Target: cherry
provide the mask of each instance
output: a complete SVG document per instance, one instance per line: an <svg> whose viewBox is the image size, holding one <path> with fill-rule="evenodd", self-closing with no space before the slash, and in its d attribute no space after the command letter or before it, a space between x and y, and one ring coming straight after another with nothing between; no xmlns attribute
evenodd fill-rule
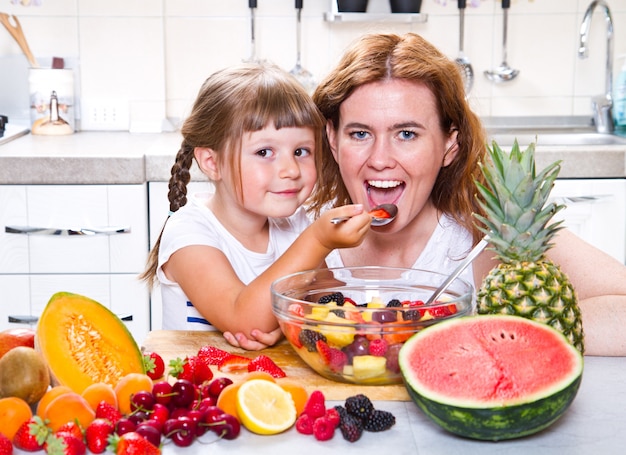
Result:
<svg viewBox="0 0 626 455"><path fill-rule="evenodd" d="M132 395L131 399L130 404L131 411L139 410L147 412L152 410L156 402L155 397L153 393L148 391L139 391Z"/></svg>
<svg viewBox="0 0 626 455"><path fill-rule="evenodd" d="M220 438L227 439L235 439L239 435L240 431L240 424L238 420L233 415L226 413L222 413L219 418L215 423L210 426L211 430L215 432Z"/></svg>
<svg viewBox="0 0 626 455"><path fill-rule="evenodd" d="M149 416L147 412L141 411L135 411L127 416L128 420L132 421L135 425L138 425L146 420L148 420Z"/></svg>
<svg viewBox="0 0 626 455"><path fill-rule="evenodd" d="M156 403L167 405L169 404L172 398L172 386L169 382L165 381L161 381L154 383L152 393L155 399Z"/></svg>
<svg viewBox="0 0 626 455"><path fill-rule="evenodd" d="M201 425L203 414L203 412L198 410L190 410L187 415L190 419L194 421L196 426L195 436L199 437L208 431L208 427Z"/></svg>
<svg viewBox="0 0 626 455"><path fill-rule="evenodd" d="M160 403L155 403L153 410L150 414L149 417L150 420L154 420L159 422L162 424L169 418L170 414L169 408L165 405Z"/></svg>
<svg viewBox="0 0 626 455"><path fill-rule="evenodd" d="M225 414L223 410L216 406L210 406L203 410L202 420L201 421L204 426L209 426L219 421L222 415Z"/></svg>
<svg viewBox="0 0 626 455"><path fill-rule="evenodd" d="M161 440L161 434L160 430L151 425L149 422L144 422L137 426L135 431L143 436L147 440L151 443L156 447L159 447Z"/></svg>
<svg viewBox="0 0 626 455"><path fill-rule="evenodd" d="M182 416L177 419L168 419L164 426L165 433L174 443L176 445L180 447L186 447L192 444L195 438L196 424L192 419L186 416Z"/></svg>
<svg viewBox="0 0 626 455"><path fill-rule="evenodd" d="M177 419L184 416L187 416L189 412L189 409L185 408L174 408L170 413L169 419Z"/></svg>
<svg viewBox="0 0 626 455"><path fill-rule="evenodd" d="M220 377L215 379L214 379L209 383L208 388L208 392L213 398L217 399L224 388L233 383L231 379L224 377Z"/></svg>
<svg viewBox="0 0 626 455"><path fill-rule="evenodd" d="M137 424L127 417L123 417L117 421L116 425L116 429L115 431L118 436L120 436L126 433L135 431Z"/></svg>
<svg viewBox="0 0 626 455"><path fill-rule="evenodd" d="M172 386L172 391L173 395L171 401L172 405L177 408L189 408L196 396L196 390L195 386L191 381L183 379L178 379Z"/></svg>
<svg viewBox="0 0 626 455"><path fill-rule="evenodd" d="M162 433L163 429L164 422L154 419L149 419L140 423L138 426L151 426L158 430L160 434Z"/></svg>

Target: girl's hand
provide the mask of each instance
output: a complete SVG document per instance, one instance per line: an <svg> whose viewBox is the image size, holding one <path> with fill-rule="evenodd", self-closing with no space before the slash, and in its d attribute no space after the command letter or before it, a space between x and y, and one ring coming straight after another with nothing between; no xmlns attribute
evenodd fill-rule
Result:
<svg viewBox="0 0 626 455"><path fill-rule="evenodd" d="M230 332L224 332L223 335L228 343L235 347L255 351L262 350L275 344L282 338L282 331L278 328L268 333L262 332L254 328L251 333L251 338L248 338L244 333L238 333L234 334Z"/></svg>
<svg viewBox="0 0 626 455"><path fill-rule="evenodd" d="M311 226L315 236L320 243L325 247L331 250L339 248L348 248L358 246L363 240L365 235L369 230L371 222L371 218L369 214L363 210L362 204L354 204L335 208L325 211ZM330 223L332 218L349 216L351 218L338 224Z"/></svg>

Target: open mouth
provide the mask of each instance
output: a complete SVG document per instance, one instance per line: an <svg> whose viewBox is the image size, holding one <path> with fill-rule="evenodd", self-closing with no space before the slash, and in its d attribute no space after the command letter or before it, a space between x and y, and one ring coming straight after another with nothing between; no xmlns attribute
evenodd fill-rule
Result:
<svg viewBox="0 0 626 455"><path fill-rule="evenodd" d="M402 181L396 180L367 180L365 183L367 193L370 206L372 207L383 204L396 204L403 192L406 184Z"/></svg>

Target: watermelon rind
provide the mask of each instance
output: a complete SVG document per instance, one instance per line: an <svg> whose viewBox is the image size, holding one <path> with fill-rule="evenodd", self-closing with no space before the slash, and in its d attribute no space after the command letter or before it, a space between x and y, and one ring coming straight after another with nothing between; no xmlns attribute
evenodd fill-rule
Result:
<svg viewBox="0 0 626 455"><path fill-rule="evenodd" d="M576 397L582 380L583 358L579 351L573 348L561 333L547 325L516 316L501 315L468 316L438 323L419 332L406 342L399 354L399 363L404 382L409 395L418 408L435 423L451 433L471 439L496 441L513 439L531 435L549 427L563 415ZM522 398L518 397L509 401L499 399L492 402L469 398L465 399L447 397L436 391L437 384L426 384L419 376L427 376L427 372L414 371L409 358L413 355L420 355L422 338L450 336L450 328L466 323L473 324L477 320L488 323L495 318L505 318L494 321L513 321L522 324L534 324L558 334L557 341L563 340L564 355L571 355L573 360L572 371L566 372L565 377L550 387L546 387L543 393L534 393ZM482 366L476 364L476 374L480 375ZM536 352L539 357L542 352Z"/></svg>

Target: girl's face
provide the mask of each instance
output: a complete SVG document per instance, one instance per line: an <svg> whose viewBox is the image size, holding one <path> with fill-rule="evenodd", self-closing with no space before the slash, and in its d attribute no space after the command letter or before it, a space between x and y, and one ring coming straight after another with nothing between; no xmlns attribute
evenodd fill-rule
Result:
<svg viewBox="0 0 626 455"><path fill-rule="evenodd" d="M339 125L335 131L330 124L327 131L333 155L339 166L343 181L354 203L361 203L370 208L383 203L392 203L398 205L398 216L388 229L398 229L416 218L429 203L431 191L440 169L451 162L456 152L456 134L445 134L441 131L434 96L425 85L407 80L392 79L364 85L356 89L340 106Z"/></svg>
<svg viewBox="0 0 626 455"><path fill-rule="evenodd" d="M314 157L315 145L315 137L312 129L303 127L291 127L276 129L271 121L263 130L243 134L242 147L240 164L244 208L250 212L269 217L283 217L292 215L304 202L310 194L316 181L316 170Z"/></svg>

